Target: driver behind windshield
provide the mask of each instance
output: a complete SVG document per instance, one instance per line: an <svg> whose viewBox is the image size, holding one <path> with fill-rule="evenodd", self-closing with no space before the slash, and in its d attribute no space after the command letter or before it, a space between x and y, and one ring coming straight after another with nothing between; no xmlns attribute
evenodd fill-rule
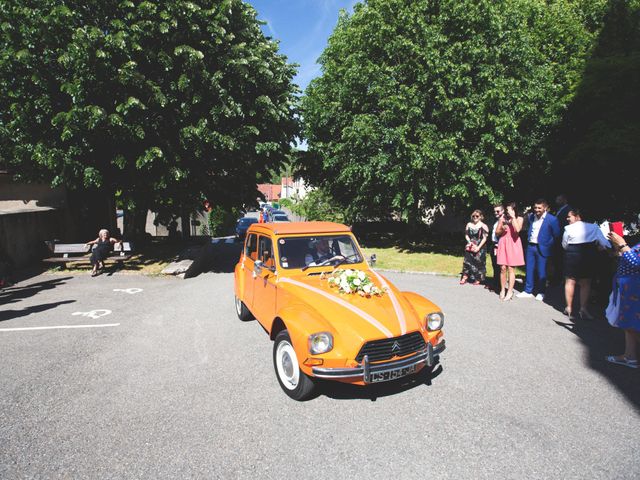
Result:
<svg viewBox="0 0 640 480"><path fill-rule="evenodd" d="M333 257L333 255L330 249L329 243L326 238L319 238L315 243L315 249L306 254L305 258L305 262L306 266L316 266L329 259Z"/></svg>

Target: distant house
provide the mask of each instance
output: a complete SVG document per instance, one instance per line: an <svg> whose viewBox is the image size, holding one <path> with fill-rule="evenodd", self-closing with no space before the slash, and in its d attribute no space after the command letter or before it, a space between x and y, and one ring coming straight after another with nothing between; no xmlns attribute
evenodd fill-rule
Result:
<svg viewBox="0 0 640 480"><path fill-rule="evenodd" d="M277 202L281 197L281 193L282 189L281 185L269 184L258 184L257 187L259 191L264 197L266 202Z"/></svg>
<svg viewBox="0 0 640 480"><path fill-rule="evenodd" d="M281 182L281 198L292 198L303 199L306 195L309 190L302 178L282 177Z"/></svg>
<svg viewBox="0 0 640 480"><path fill-rule="evenodd" d="M266 202L276 202L282 199L303 199L306 195L309 189L305 184L303 178L296 179L292 177L281 177L281 184L258 184L257 187L259 191L264 197Z"/></svg>

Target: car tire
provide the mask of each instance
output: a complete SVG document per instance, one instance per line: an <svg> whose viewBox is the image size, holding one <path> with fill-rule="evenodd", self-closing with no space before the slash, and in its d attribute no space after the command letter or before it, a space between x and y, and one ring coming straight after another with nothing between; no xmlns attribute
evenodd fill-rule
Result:
<svg viewBox="0 0 640 480"><path fill-rule="evenodd" d="M276 337L273 349L273 359L276 376L283 391L294 400L301 401L307 400L313 397L315 393L316 385L313 379L300 370L298 360L289 335L287 330L282 330Z"/></svg>
<svg viewBox="0 0 640 480"><path fill-rule="evenodd" d="M249 321L254 319L254 317L244 303L236 296L234 296L234 300L235 308L237 315L240 320L244 322Z"/></svg>

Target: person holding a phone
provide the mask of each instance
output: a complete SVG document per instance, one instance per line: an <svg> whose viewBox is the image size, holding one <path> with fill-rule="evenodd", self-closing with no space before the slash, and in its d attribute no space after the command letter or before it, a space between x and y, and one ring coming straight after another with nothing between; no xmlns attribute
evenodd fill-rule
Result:
<svg viewBox="0 0 640 480"><path fill-rule="evenodd" d="M571 208L567 215L568 224L564 229L561 247L565 250L563 270L565 277L565 293L566 307L564 312L572 322L576 318L573 312L573 303L576 284L579 286L580 304L579 317L584 320L594 320L587 308L591 287L591 280L594 275L597 264L597 247L611 249L611 244L596 224L583 222L581 212L575 208Z"/></svg>
<svg viewBox="0 0 640 480"><path fill-rule="evenodd" d="M489 251L492 265L493 275L492 282L486 287L496 292L500 292L501 288L500 277L500 267L497 262L497 254L499 238L496 234L497 228L504 213L504 208L502 204L496 204L493 208L494 215L496 219L493 225L491 235L492 244L490 246Z"/></svg>
<svg viewBox="0 0 640 480"><path fill-rule="evenodd" d="M623 354L606 356L608 362L636 369L639 368L638 361L638 353L640 345L640 242L631 248L622 236L612 230L607 237L619 252L620 260L616 274L614 278L613 289L606 312L606 316L610 324L615 327L624 329L625 335L625 349Z"/></svg>
<svg viewBox="0 0 640 480"><path fill-rule="evenodd" d="M498 237L497 262L501 269L500 277L501 283L500 299L504 301L512 300L514 294L515 278L515 267L525 265L522 243L519 235L523 225L523 217L519 216L515 202L505 204L504 213L500 218L496 230L496 236Z"/></svg>

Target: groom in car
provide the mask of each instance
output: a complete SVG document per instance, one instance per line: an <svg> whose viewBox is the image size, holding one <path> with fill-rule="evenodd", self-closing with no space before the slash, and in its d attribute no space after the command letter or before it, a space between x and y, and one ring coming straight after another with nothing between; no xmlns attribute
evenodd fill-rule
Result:
<svg viewBox="0 0 640 480"><path fill-rule="evenodd" d="M315 266L319 265L334 256L331 251L328 239L320 237L315 242L315 249L309 252L305 257L305 264L308 266Z"/></svg>
<svg viewBox="0 0 640 480"><path fill-rule="evenodd" d="M555 247L561 236L560 226L556 217L548 212L548 202L542 198L534 203L533 213L528 215L528 244L526 252L526 279L524 291L516 296L520 298L531 298L535 296L536 300L543 301L545 293L547 278L547 265L549 258L553 255Z"/></svg>

